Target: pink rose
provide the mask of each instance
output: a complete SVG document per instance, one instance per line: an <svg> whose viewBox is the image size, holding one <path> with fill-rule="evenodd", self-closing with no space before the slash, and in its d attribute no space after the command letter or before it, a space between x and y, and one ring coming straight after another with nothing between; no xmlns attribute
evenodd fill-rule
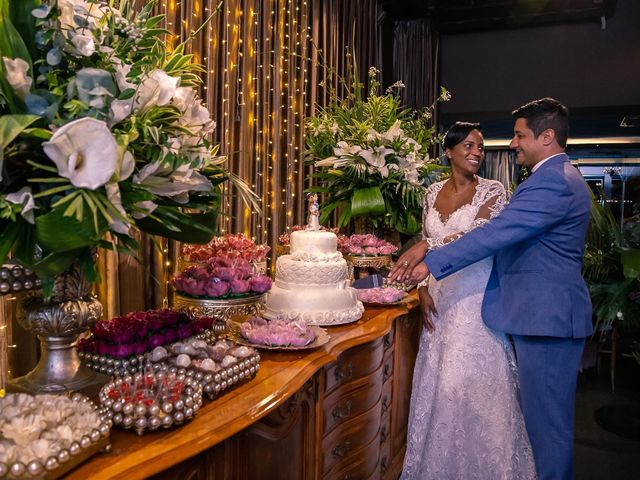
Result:
<svg viewBox="0 0 640 480"><path fill-rule="evenodd" d="M362 245L367 246L374 247L378 244L378 240L375 236L371 235L365 235L363 239L362 240Z"/></svg>
<svg viewBox="0 0 640 480"><path fill-rule="evenodd" d="M222 280L226 281L230 281L241 276L241 273L237 270L233 268L229 267L216 267L213 272L215 276Z"/></svg>
<svg viewBox="0 0 640 480"><path fill-rule="evenodd" d="M361 255L363 252L362 248L359 246L350 245L348 250L350 254L355 255Z"/></svg>
<svg viewBox="0 0 640 480"><path fill-rule="evenodd" d="M383 255L388 255L394 253L397 249L398 248L392 245L388 244L383 246L382 246L378 249L380 254Z"/></svg>
<svg viewBox="0 0 640 480"><path fill-rule="evenodd" d="M364 253L367 255L377 255L379 252L378 248L369 246L364 248Z"/></svg>

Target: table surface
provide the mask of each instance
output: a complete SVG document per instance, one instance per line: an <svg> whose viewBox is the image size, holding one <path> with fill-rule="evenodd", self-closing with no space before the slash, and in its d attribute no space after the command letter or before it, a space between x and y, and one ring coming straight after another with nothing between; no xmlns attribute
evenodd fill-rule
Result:
<svg viewBox="0 0 640 480"><path fill-rule="evenodd" d="M68 474L67 479L133 479L144 478L167 469L231 437L254 423L271 412L297 391L322 367L335 361L340 354L348 349L383 336L390 330L393 319L406 313L419 304L415 290L401 304L388 307L367 307L362 318L356 322L346 325L326 328L331 338L328 343L314 350L282 352L261 350L260 369L254 379L242 382L212 401L205 400L203 406L193 420L178 427L137 435L132 430L121 430L115 426L111 431L112 452L99 454Z"/></svg>

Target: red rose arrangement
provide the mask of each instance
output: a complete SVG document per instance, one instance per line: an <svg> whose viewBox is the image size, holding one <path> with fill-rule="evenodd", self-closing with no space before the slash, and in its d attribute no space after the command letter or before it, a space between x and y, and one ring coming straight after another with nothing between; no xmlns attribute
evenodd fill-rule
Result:
<svg viewBox="0 0 640 480"><path fill-rule="evenodd" d="M183 259L189 262L205 262L213 258L234 259L240 259L250 262L260 262L265 260L270 247L266 245L258 245L252 240L246 237L242 234L225 234L227 235L215 237L206 245L201 245L187 244L183 245L181 255Z"/></svg>
<svg viewBox="0 0 640 480"><path fill-rule="evenodd" d="M123 359L135 355L140 355L158 346L166 345L189 337L211 327L213 322L213 318L203 317L194 322L185 314L166 309L141 312L133 312L121 317L115 317L110 321L99 321L91 329L91 337L78 341L78 347L80 351Z"/></svg>
<svg viewBox="0 0 640 480"><path fill-rule="evenodd" d="M348 237L344 235L338 235L338 250L345 255L363 255L368 256L389 255L399 250L396 246L371 234L362 235L360 234L355 234Z"/></svg>
<svg viewBox="0 0 640 480"><path fill-rule="evenodd" d="M247 260L239 258L233 260L222 258L212 258L202 265L190 267L173 279L173 286L177 292L193 297L224 298L252 294L261 294L271 289L272 281L270 277L260 274L256 274Z"/></svg>

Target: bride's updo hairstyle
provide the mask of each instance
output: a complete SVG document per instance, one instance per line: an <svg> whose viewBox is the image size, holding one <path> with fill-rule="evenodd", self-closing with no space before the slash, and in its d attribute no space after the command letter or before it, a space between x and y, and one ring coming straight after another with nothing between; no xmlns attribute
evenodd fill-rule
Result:
<svg viewBox="0 0 640 480"><path fill-rule="evenodd" d="M464 140L469 135L472 130L476 130L481 131L479 123L462 122L458 121L453 124L445 134L442 143L443 149L451 149Z"/></svg>

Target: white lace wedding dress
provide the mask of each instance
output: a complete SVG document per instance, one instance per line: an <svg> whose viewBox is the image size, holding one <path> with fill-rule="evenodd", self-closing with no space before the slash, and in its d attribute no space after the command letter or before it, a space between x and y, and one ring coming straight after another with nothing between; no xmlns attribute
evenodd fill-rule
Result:
<svg viewBox="0 0 640 480"><path fill-rule="evenodd" d="M517 372L512 347L503 333L492 331L481 320L481 307L485 289L492 266L492 256L469 266L438 282L430 278L429 289L439 314L434 319L435 331L430 333L424 328L414 372L407 443L402 479L457 479L506 480L535 478L535 469L530 446L517 396ZM423 220L424 236L434 248L441 246L445 238L453 234L466 232L487 220L475 219L481 207L486 203L493 217L506 203L504 187L498 182L480 178L472 203L463 206L443 220L433 205L445 182L434 183L427 192Z"/></svg>

